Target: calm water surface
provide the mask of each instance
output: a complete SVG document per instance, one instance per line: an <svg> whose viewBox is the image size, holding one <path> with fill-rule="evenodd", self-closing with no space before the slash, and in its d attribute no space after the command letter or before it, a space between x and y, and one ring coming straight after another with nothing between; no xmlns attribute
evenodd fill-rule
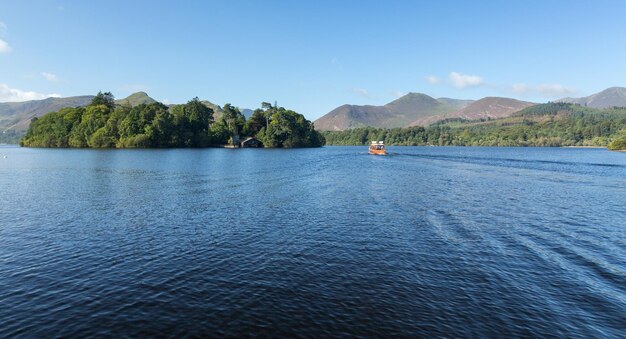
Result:
<svg viewBox="0 0 626 339"><path fill-rule="evenodd" d="M65 150L0 147L0 337L99 336L263 335L292 336L494 336L626 337L626 154L597 149L391 147L391 157L368 156L363 147L331 147L296 150Z"/></svg>

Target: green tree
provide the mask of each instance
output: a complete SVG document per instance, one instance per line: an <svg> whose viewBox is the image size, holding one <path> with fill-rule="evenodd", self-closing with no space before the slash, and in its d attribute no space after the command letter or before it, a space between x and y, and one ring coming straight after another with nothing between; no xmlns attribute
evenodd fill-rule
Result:
<svg viewBox="0 0 626 339"><path fill-rule="evenodd" d="M257 108L246 122L243 130L245 135L249 136L253 136L259 133L260 129L266 126L266 122L263 110Z"/></svg>
<svg viewBox="0 0 626 339"><path fill-rule="evenodd" d="M626 150L626 129L624 129L621 133L621 134L608 144L608 149L613 150Z"/></svg>
<svg viewBox="0 0 626 339"><path fill-rule="evenodd" d="M241 130L243 132L243 127L245 123L245 118L238 108L232 106L232 105L228 103L223 106L223 117L228 127L228 130L231 136L239 135Z"/></svg>
<svg viewBox="0 0 626 339"><path fill-rule="evenodd" d="M111 110L115 108L115 100L113 95L111 92L107 92L103 93L100 91L92 100L90 106L95 106L102 105L106 106Z"/></svg>

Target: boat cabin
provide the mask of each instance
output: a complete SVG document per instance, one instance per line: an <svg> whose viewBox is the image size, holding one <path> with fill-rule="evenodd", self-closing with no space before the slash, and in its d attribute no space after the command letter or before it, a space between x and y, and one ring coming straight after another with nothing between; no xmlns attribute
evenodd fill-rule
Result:
<svg viewBox="0 0 626 339"><path fill-rule="evenodd" d="M369 151L368 152L369 154L380 155L386 155L386 149L383 141L372 141L369 147Z"/></svg>

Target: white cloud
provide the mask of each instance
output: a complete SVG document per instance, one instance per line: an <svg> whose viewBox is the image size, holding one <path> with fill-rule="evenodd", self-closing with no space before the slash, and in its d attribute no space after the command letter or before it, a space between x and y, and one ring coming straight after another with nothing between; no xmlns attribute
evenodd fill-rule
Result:
<svg viewBox="0 0 626 339"><path fill-rule="evenodd" d="M1 39L0 40L0 54L12 52L12 49L7 42ZM7 29L7 25L3 22L0 22L0 36L6 35L5 34Z"/></svg>
<svg viewBox="0 0 626 339"><path fill-rule="evenodd" d="M396 91L391 94L396 98L398 98L402 97L408 93L401 91Z"/></svg>
<svg viewBox="0 0 626 339"><path fill-rule="evenodd" d="M0 84L0 102L17 102L33 100L38 100L50 97L60 97L60 94L45 94L39 93L32 91L26 91L18 89L11 88L6 84Z"/></svg>
<svg viewBox="0 0 626 339"><path fill-rule="evenodd" d="M336 57L332 57L334 58L331 58L330 63L334 65L338 64L338 59Z"/></svg>
<svg viewBox="0 0 626 339"><path fill-rule="evenodd" d="M359 96L366 98L368 98L370 97L369 93L366 89L358 88L353 88L353 90L352 91Z"/></svg>
<svg viewBox="0 0 626 339"><path fill-rule="evenodd" d="M531 88L527 85L523 83L518 83L511 85L511 91L515 93L522 94L527 93L530 89Z"/></svg>
<svg viewBox="0 0 626 339"><path fill-rule="evenodd" d="M44 72L42 72L41 75L47 80L53 82L55 82L59 80L58 76L52 73Z"/></svg>
<svg viewBox="0 0 626 339"><path fill-rule="evenodd" d="M577 92L576 89L564 86L560 84L541 84L532 86L521 83L512 84L510 89L513 93L521 95L532 96L538 96L546 98L560 98L564 96L574 94Z"/></svg>
<svg viewBox="0 0 626 339"><path fill-rule="evenodd" d="M170 105L172 103L166 98L164 99L162 99L161 102L162 103L166 105Z"/></svg>
<svg viewBox="0 0 626 339"><path fill-rule="evenodd" d="M0 54L7 53L11 52L12 50L8 43L1 39L0 40Z"/></svg>
<svg viewBox="0 0 626 339"><path fill-rule="evenodd" d="M426 81L431 84L437 84L441 83L441 79L438 78L438 77L431 75L425 77Z"/></svg>
<svg viewBox="0 0 626 339"><path fill-rule="evenodd" d="M541 84L536 87L537 92L547 97L553 97L566 95L575 93L576 91L575 89L566 87L562 85L558 84Z"/></svg>
<svg viewBox="0 0 626 339"><path fill-rule="evenodd" d="M65 11L65 7L61 5L58 5L57 8L58 11Z"/></svg>
<svg viewBox="0 0 626 339"><path fill-rule="evenodd" d="M455 72L451 72L449 75L449 78L452 83L454 87L461 89L471 87L475 87L483 85L484 81L482 77L475 75L467 75Z"/></svg>

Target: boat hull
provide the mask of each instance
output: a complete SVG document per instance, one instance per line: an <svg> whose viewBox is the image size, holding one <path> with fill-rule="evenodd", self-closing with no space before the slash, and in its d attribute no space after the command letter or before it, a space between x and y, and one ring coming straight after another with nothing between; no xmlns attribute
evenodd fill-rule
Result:
<svg viewBox="0 0 626 339"><path fill-rule="evenodd" d="M375 150L370 149L368 153L372 155L387 155L386 150L382 149L384 150L377 150L373 149Z"/></svg>

